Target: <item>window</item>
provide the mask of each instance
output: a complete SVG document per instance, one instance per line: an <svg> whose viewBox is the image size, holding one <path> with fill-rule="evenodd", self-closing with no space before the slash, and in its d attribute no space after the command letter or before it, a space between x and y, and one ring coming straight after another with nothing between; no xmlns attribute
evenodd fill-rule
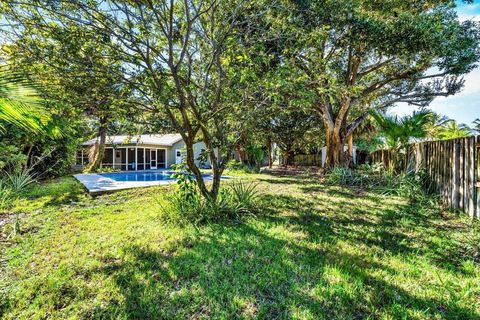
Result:
<svg viewBox="0 0 480 320"><path fill-rule="evenodd" d="M145 169L144 162L145 164L145 159L144 155L145 149L143 148L137 148L137 170L143 170Z"/></svg>
<svg viewBox="0 0 480 320"><path fill-rule="evenodd" d="M128 155L128 161L127 170L135 170L135 150L134 148L130 148L129 147L127 157Z"/></svg>
<svg viewBox="0 0 480 320"><path fill-rule="evenodd" d="M176 156L179 157L181 157L181 151L177 150L176 152Z"/></svg>
<svg viewBox="0 0 480 320"><path fill-rule="evenodd" d="M102 165L106 167L112 167L113 165L113 149L111 148L105 148L104 156L103 158Z"/></svg>
<svg viewBox="0 0 480 320"><path fill-rule="evenodd" d="M166 166L166 150L162 149L157 149L158 155L158 167L165 168Z"/></svg>
<svg viewBox="0 0 480 320"><path fill-rule="evenodd" d="M76 154L76 165L83 165L83 150L78 150Z"/></svg>
<svg viewBox="0 0 480 320"><path fill-rule="evenodd" d="M76 154L76 162L75 160L76 165L87 165L89 162L88 150L85 150L81 149L83 150L78 150Z"/></svg>

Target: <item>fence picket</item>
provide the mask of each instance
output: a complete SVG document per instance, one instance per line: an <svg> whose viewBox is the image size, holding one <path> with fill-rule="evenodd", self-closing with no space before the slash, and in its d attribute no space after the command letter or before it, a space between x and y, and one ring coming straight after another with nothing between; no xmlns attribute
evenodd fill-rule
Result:
<svg viewBox="0 0 480 320"><path fill-rule="evenodd" d="M407 157L409 161L402 165L407 169L409 164L417 170L424 170L429 178L432 189L439 194L443 202L449 207L455 210L458 209L468 214L472 217L480 217L480 189L478 185L479 176L480 136L478 137L473 137L441 141L429 141L414 144L410 149L412 153ZM393 161L391 150L378 150L370 155L371 163L381 162L387 167L397 164L390 163Z"/></svg>

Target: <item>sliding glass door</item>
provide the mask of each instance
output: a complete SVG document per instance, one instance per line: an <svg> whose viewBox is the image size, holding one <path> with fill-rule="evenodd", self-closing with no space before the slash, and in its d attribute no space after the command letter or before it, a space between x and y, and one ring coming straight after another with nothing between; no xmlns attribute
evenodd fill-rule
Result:
<svg viewBox="0 0 480 320"><path fill-rule="evenodd" d="M128 157L128 161L127 170L136 170L136 161L135 152L135 148L128 148L128 152L127 153Z"/></svg>
<svg viewBox="0 0 480 320"><path fill-rule="evenodd" d="M164 149L157 149L157 153L158 159L157 157L158 167L161 168L166 168L166 150Z"/></svg>
<svg viewBox="0 0 480 320"><path fill-rule="evenodd" d="M138 170L148 170L153 169L166 168L167 164L166 160L166 149L147 148L139 147L128 147L126 148L106 148L104 157L102 163L103 167L110 167L115 169L124 171L125 170L131 171Z"/></svg>
<svg viewBox="0 0 480 320"><path fill-rule="evenodd" d="M151 156L150 161L151 169L157 169L157 150L155 149L151 149L150 151Z"/></svg>

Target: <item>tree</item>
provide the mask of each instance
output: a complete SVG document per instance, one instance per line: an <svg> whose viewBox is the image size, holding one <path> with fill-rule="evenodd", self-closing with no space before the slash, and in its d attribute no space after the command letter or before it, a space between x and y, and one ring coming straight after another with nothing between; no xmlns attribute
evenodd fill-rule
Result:
<svg viewBox="0 0 480 320"><path fill-rule="evenodd" d="M119 61L115 59L112 51L104 44L105 38L89 29L82 26L78 26L67 21L51 21L48 25L38 26L35 22L38 17L20 20L24 29L7 32L12 38L11 43L1 49L7 58L32 81L37 83L42 95L58 104L63 104L63 114L73 117L92 117L96 119L98 141L91 150L88 171L96 170L100 167L104 154L107 131L109 125L112 121L120 119L126 114L132 102L130 88L122 83L124 75Z"/></svg>
<svg viewBox="0 0 480 320"><path fill-rule="evenodd" d="M478 118L473 122L474 126L473 130L478 134L480 134L480 118Z"/></svg>
<svg viewBox="0 0 480 320"><path fill-rule="evenodd" d="M453 120L448 118L448 117L442 115L434 112L432 112L432 120L427 126L427 138L430 139L435 140L433 139L438 139L439 134L449 123L453 121Z"/></svg>
<svg viewBox="0 0 480 320"><path fill-rule="evenodd" d="M453 120L452 120L439 130L438 133L437 137L442 140L455 139L460 138L464 138L468 137L472 135L471 129L466 125L464 124L457 124L457 122Z"/></svg>
<svg viewBox="0 0 480 320"><path fill-rule="evenodd" d="M390 116L380 113L377 111L371 111L371 114L376 121L384 138L387 145L392 152L393 164L396 168L403 168L402 163L406 161L410 145L414 140L423 139L428 136L428 128L434 120L434 114L430 111L424 109L414 113L410 116L405 116L401 118L397 116Z"/></svg>
<svg viewBox="0 0 480 320"><path fill-rule="evenodd" d="M432 123L434 115L430 110L422 110L413 113L412 115L400 118L397 116L388 116L375 111L371 112L379 127L387 145L390 149L399 150L409 145L412 141L412 139L423 139L427 137L428 133L428 126Z"/></svg>
<svg viewBox="0 0 480 320"><path fill-rule="evenodd" d="M318 112L322 117L326 133L327 165L332 166L345 163L346 159L343 154L343 145L366 118L370 109L381 111L397 103L403 102L419 106L427 106L435 97L455 94L463 87L463 80L461 76L474 68L479 57L479 33L476 24L470 21L460 22L453 9L455 1L423 1L421 5L416 1L399 0L382 3L375 1L328 0L316 1L289 2L268 22L278 28L271 33L280 33L289 38L282 60L303 72L305 87L316 95L312 111ZM278 23L279 16L284 18L284 23Z"/></svg>
<svg viewBox="0 0 480 320"><path fill-rule="evenodd" d="M48 126L50 119L41 104L41 100L36 91L30 86L28 82L17 74L8 70L5 65L0 68L0 120L18 127L27 132L32 133L48 132L50 129ZM0 132L5 130L0 121Z"/></svg>
<svg viewBox="0 0 480 320"><path fill-rule="evenodd" d="M242 56L238 56L236 50L238 36L234 27L239 23L245 23L244 17L240 21L239 16L247 2L217 1L172 1L168 2L144 1L87 1L75 0L70 2L58 1L17 1L6 5L14 19L23 20L27 17L34 27L46 28L51 21L67 21L87 28L109 40L104 43L115 53L115 57L121 61L124 74L123 83L131 86L142 100L144 107L167 115L173 127L181 134L186 146L186 160L203 195L215 200L218 194L221 176L233 148L231 123L235 118L235 112L242 107L238 101L230 101L239 96L233 93L242 82ZM212 187L208 189L199 168L195 164L193 145L199 138L205 142L213 173Z"/></svg>

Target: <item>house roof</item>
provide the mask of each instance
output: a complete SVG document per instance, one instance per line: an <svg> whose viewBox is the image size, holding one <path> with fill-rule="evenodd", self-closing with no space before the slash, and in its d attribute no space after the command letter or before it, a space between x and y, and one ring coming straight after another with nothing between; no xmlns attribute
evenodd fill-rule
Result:
<svg viewBox="0 0 480 320"><path fill-rule="evenodd" d="M131 136L127 135L122 135L106 136L106 144L114 144L118 145L123 144L144 144L149 145L170 146L182 140L181 134L150 134L152 135L147 134L143 135L135 135ZM86 146L90 146L96 143L99 139L99 136L83 143L82 145Z"/></svg>

